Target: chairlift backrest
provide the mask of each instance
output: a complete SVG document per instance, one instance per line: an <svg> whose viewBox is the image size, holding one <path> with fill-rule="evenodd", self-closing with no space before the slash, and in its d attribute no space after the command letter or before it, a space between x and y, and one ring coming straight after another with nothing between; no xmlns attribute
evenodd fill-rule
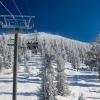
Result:
<svg viewBox="0 0 100 100"><path fill-rule="evenodd" d="M28 40L27 44L27 48L32 49L37 49L38 47L38 41L31 42L33 41L29 42Z"/></svg>
<svg viewBox="0 0 100 100"><path fill-rule="evenodd" d="M14 39L10 39L9 41L8 39L8 46L14 46Z"/></svg>
<svg viewBox="0 0 100 100"><path fill-rule="evenodd" d="M31 49L31 42L28 41L27 44L27 48L30 49Z"/></svg>

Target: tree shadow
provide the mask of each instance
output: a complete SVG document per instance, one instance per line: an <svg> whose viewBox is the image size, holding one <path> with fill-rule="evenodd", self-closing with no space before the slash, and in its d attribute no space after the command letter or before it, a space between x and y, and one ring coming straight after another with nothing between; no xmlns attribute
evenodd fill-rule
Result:
<svg viewBox="0 0 100 100"><path fill-rule="evenodd" d="M17 95L30 96L39 96L37 97L41 96L41 93L40 92L34 93L36 92L18 92ZM12 95L12 92L0 92L0 95Z"/></svg>
<svg viewBox="0 0 100 100"><path fill-rule="evenodd" d="M68 81L70 82L69 85L74 86L88 87L100 87L100 85L91 84L93 83L97 83L98 82L99 84L98 77L97 75L68 75L67 78ZM87 84L87 82L92 82L89 84ZM83 83L79 81L85 81Z"/></svg>
<svg viewBox="0 0 100 100"><path fill-rule="evenodd" d="M89 84L85 83L87 84L83 83L79 83L75 82L76 83L70 83L70 86L75 86L88 87L100 87L100 85Z"/></svg>
<svg viewBox="0 0 100 100"><path fill-rule="evenodd" d="M100 97L85 97L93 100L97 99L100 100Z"/></svg>
<svg viewBox="0 0 100 100"><path fill-rule="evenodd" d="M19 82L19 83L37 83L37 84L41 84L41 80L37 78L36 77L38 77L38 75L37 76L30 76L27 74L22 73L22 74L18 75L18 77L17 77L17 82ZM4 78L2 77L0 78L0 83L12 83L13 82L13 78ZM31 79L29 77L31 77ZM35 78L34 78L35 77Z"/></svg>
<svg viewBox="0 0 100 100"><path fill-rule="evenodd" d="M12 83L14 81L12 80L6 79L2 80L4 79L0 79L0 83Z"/></svg>
<svg viewBox="0 0 100 100"><path fill-rule="evenodd" d="M90 92L93 92L100 93L100 90L90 90Z"/></svg>
<svg viewBox="0 0 100 100"><path fill-rule="evenodd" d="M98 79L98 76L96 75L68 75L67 78L69 81L78 81L83 80L91 82L89 81L94 82L96 81L94 80Z"/></svg>

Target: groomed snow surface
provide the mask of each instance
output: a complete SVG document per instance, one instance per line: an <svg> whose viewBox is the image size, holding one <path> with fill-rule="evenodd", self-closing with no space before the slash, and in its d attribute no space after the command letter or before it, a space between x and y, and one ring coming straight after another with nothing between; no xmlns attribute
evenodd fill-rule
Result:
<svg viewBox="0 0 100 100"><path fill-rule="evenodd" d="M17 100L39 100L39 97L41 97L41 92L40 94L41 86L41 79L39 75L40 73L40 69L39 71L40 63L42 68L41 60L39 59L41 59L41 55L40 54L36 55L30 55L32 54L28 52L29 58L30 58L26 63L26 65L24 65L24 60L23 63L18 67L17 82ZM13 79L12 69L3 69L1 73L0 74L0 100L12 100L12 84L13 82L12 77ZM25 73L25 66L28 66L29 68L29 73ZM37 64L37 68L35 68L36 66Z"/></svg>
<svg viewBox="0 0 100 100"><path fill-rule="evenodd" d="M71 95L67 96L69 97L56 96L56 99L59 100L78 100L78 97L82 94L85 99L86 100L100 100L100 84L97 77L99 75L95 72L85 71L80 71L78 72L72 69L70 63L66 63L66 71L65 69L66 75L66 80L68 80L69 88L71 91ZM41 91L40 93L41 87L41 83L42 83L41 79L39 75L40 73L39 69L40 67L41 61L39 57L40 56L33 55L30 60L31 61L27 61L27 66L31 67L30 68L30 74L26 73L25 74L24 68L24 64L21 64L18 69L18 77L17 82L18 80L17 89L17 100L39 100L39 97L41 97ZM3 69L1 73L0 74L0 100L12 100L12 69ZM34 60L35 64L33 62L33 67L31 60ZM36 63L37 62L39 63Z"/></svg>
<svg viewBox="0 0 100 100"><path fill-rule="evenodd" d="M81 100L100 100L100 83L98 79L98 74L95 72L85 71L81 71L77 72L73 70L66 70L67 75L66 76L66 77L68 81L69 87L71 91L71 99L70 97L67 99L65 100L78 100L78 98L81 94L82 95L84 99ZM61 99L64 100L66 99Z"/></svg>
<svg viewBox="0 0 100 100"><path fill-rule="evenodd" d="M17 89L17 100L38 100L38 98L40 94L39 89L40 91L41 85L41 78L34 74L33 77L31 74L30 76L26 73L21 72L21 71L22 70L18 71L18 77L17 82L18 80ZM3 73L0 75L0 100L12 100L12 70L9 70L9 72ZM34 70L35 72L35 69Z"/></svg>

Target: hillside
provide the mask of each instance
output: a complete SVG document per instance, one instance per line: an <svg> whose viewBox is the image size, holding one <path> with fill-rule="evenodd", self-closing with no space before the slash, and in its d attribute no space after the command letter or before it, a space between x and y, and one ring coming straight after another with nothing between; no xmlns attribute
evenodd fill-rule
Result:
<svg viewBox="0 0 100 100"><path fill-rule="evenodd" d="M86 55L89 50L90 50L91 46L91 44L71 39L67 38L61 36L43 32L39 32L37 33L23 34L19 34L18 47L19 47L18 56L18 71L17 75L18 81L17 80L18 85L17 92L17 96L19 100L23 99L28 100L32 99L33 100L44 100L43 98L47 98L45 100L54 100L53 94L57 100L79 100L79 97L84 98L87 100L96 100L96 98L100 98L98 94L95 92L99 92L100 89L98 87L100 86L98 80L98 75L97 71L94 72L90 70L89 66L85 66L85 62L87 59ZM2 34L4 35L0 35L0 67L1 71L0 82L0 89L1 87L0 94L0 99L4 98L5 97L9 100L11 100L12 89L12 85L13 79L12 81L13 72L12 74L13 64L13 58L14 60L13 53L13 46L9 46L8 44L14 44L14 34ZM34 54L34 50L32 47L31 49L27 48L27 42L32 42L33 44L36 39L37 36L38 44L38 52ZM69 90L71 91L70 95L68 94ZM66 90L68 92L63 92ZM83 70L80 69L83 68Z"/></svg>
<svg viewBox="0 0 100 100"><path fill-rule="evenodd" d="M75 48L80 48L81 49L82 48L88 50L90 49L91 45L91 44L87 42L82 42L77 40L66 38L68 37L64 37L57 35L43 32L40 32L36 33L22 34L20 32L19 36L22 40L23 40L23 39L28 41L32 41L36 36L37 35L39 41L42 42L44 39L48 42L46 43L50 42L54 42L55 40L59 45L62 41L62 43L70 48L74 49ZM14 38L14 34L3 34L3 35L4 36L6 41L8 41L13 38ZM2 36L1 34L0 37L2 37Z"/></svg>

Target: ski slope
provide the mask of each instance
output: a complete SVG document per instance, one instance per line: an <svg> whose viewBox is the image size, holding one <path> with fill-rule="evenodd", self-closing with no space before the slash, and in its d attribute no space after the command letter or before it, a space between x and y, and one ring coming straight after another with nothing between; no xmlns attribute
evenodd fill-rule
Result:
<svg viewBox="0 0 100 100"><path fill-rule="evenodd" d="M42 96L41 87L42 81L40 76L40 68L43 67L42 64L42 58L40 54L38 52L37 56L36 54L32 54L29 50L27 53L29 57L30 58L26 61L23 57L23 62L19 65L18 69L17 82L18 82L17 87L17 100L40 100L38 99ZM68 82L71 93L68 97L56 96L56 99L59 100L78 100L78 97L82 94L85 99L86 100L100 100L100 83L97 76L98 76L97 72L84 71L80 71L78 72L72 69L70 63L66 63L66 71L65 69L66 75L66 81ZM1 73L0 74L0 100L12 100L12 75L12 69L3 69ZM28 72L25 71L25 67L27 66L29 68Z"/></svg>
<svg viewBox="0 0 100 100"><path fill-rule="evenodd" d="M18 81L17 86L17 100L39 100L39 97L41 97L41 91L40 93L41 87L41 79L39 75L40 74L40 70L39 69L40 65L42 65L42 63L40 59L41 59L41 55L40 54L34 55L35 54L30 54L28 53L30 57L30 58L29 62L28 60L26 64L29 68L29 73L25 73L25 67L23 62L18 68L17 83ZM13 83L12 76L13 76L12 73L12 69L3 69L0 75L0 100L12 100L12 81Z"/></svg>
<svg viewBox="0 0 100 100"><path fill-rule="evenodd" d="M85 99L86 100L100 100L100 83L98 79L98 75L97 72L83 71L75 72L77 71L67 70L66 73L67 73L66 77L68 81L69 87L71 91L71 95L72 94L74 99L71 100L78 100L78 97L82 94Z"/></svg>
<svg viewBox="0 0 100 100"><path fill-rule="evenodd" d="M71 92L71 94L69 96L65 97L58 95L56 97L57 100L79 100L78 97L82 95L84 99L81 100L100 100L100 83L98 79L98 74L97 72L85 71L80 71L76 72L78 71L73 70L70 63L66 63L65 68L66 66L65 74L66 72L66 81L68 84L69 88Z"/></svg>

